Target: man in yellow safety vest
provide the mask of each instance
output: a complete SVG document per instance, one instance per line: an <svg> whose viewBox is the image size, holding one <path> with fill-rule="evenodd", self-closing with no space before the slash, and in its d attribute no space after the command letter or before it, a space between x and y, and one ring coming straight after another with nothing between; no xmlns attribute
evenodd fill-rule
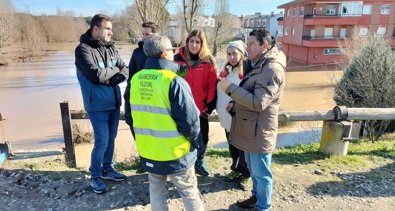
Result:
<svg viewBox="0 0 395 211"><path fill-rule="evenodd" d="M141 162L148 174L150 185L150 199L152 210L168 210L166 199L167 190L166 183L168 177L177 189L183 199L185 211L199 211L204 210L203 206L197 186L197 180L194 169L200 135L199 110L195 105L190 89L186 81L175 74L180 67L172 62L174 55L173 48L169 39L165 36L158 34L153 34L146 39L144 45L144 49L147 59L144 69L135 74L131 80L130 97L131 112L136 141L137 150L141 158Z"/></svg>

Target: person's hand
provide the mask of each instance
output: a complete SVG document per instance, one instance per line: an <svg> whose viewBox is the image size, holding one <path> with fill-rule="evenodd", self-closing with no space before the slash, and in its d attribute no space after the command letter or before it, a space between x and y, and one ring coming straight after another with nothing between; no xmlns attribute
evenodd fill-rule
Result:
<svg viewBox="0 0 395 211"><path fill-rule="evenodd" d="M232 102L228 103L228 104L226 108L226 110L230 113L234 105L234 104L235 103Z"/></svg>
<svg viewBox="0 0 395 211"><path fill-rule="evenodd" d="M181 77L185 79L185 77L187 73L188 69L188 66L184 65L180 65L178 71L177 69L177 73L176 74Z"/></svg>
<svg viewBox="0 0 395 211"><path fill-rule="evenodd" d="M220 81L220 86L223 91L226 91L229 86L231 82L224 78L221 78Z"/></svg>
<svg viewBox="0 0 395 211"><path fill-rule="evenodd" d="M117 73L109 79L109 85L114 86L115 86L124 81L127 78L124 75L120 73Z"/></svg>

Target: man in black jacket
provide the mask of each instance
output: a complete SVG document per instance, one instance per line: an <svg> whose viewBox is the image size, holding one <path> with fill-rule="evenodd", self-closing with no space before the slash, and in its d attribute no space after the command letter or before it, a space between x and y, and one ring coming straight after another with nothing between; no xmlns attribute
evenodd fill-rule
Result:
<svg viewBox="0 0 395 211"><path fill-rule="evenodd" d="M81 90L83 99L84 107L87 112L94 131L94 147L91 154L91 161L89 170L91 175L91 179L90 183L95 193L103 193L107 187L101 179L107 179L117 181L122 181L126 179L126 176L115 171L112 165L112 161L114 152L114 144L117 133L119 121L121 101L121 92L118 84L124 81L128 76L128 69L126 65L120 57L116 48L111 40L112 34L113 36L111 18L101 14L97 14L91 19L90 28L85 34L81 35L80 43L75 50L75 63L77 71L77 76Z"/></svg>

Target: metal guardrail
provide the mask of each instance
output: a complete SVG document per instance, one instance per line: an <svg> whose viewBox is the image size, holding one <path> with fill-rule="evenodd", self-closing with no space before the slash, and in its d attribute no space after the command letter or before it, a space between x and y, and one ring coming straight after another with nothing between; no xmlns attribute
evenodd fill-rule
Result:
<svg viewBox="0 0 395 211"><path fill-rule="evenodd" d="M395 120L395 108L348 108L344 106L335 106L332 110L324 111L300 112L288 112L284 111L279 113L279 121L283 122L298 121L335 121L352 120L356 121L363 120ZM70 163L75 166L75 155L72 131L71 119L89 119L87 113L83 110L75 111L77 110L69 110L68 102L61 102L60 106L65 145L66 159ZM209 115L209 122L218 122L219 120L217 115ZM124 114L121 113L120 120L124 120Z"/></svg>

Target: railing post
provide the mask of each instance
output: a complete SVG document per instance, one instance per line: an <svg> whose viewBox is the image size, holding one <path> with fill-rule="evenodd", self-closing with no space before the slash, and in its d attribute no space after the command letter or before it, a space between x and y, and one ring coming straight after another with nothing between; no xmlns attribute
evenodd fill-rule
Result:
<svg viewBox="0 0 395 211"><path fill-rule="evenodd" d="M66 161L70 163L71 165L75 167L76 165L75 151L73 141L72 129L71 122L69 106L67 101L60 103L60 106L61 114L63 131L64 137L66 157Z"/></svg>
<svg viewBox="0 0 395 211"><path fill-rule="evenodd" d="M319 151L330 154L335 154L340 156L344 156L347 154L348 146L349 142L342 139L345 135L344 130L347 125L345 125L345 123L338 121L323 121L323 124L321 140L320 144Z"/></svg>

